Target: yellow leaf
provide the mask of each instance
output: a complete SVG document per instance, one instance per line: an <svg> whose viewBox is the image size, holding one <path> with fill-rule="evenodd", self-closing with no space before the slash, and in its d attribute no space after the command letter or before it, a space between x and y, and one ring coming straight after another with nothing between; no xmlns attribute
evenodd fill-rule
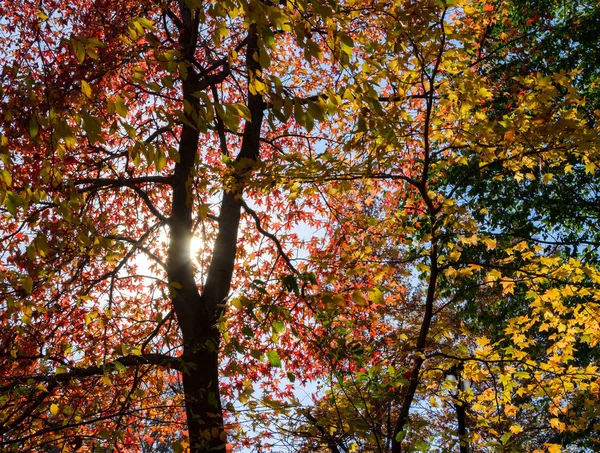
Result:
<svg viewBox="0 0 600 453"><path fill-rule="evenodd" d="M523 429L521 426L517 425L511 425L509 429L511 433L516 434L522 433Z"/></svg>
<svg viewBox="0 0 600 453"><path fill-rule="evenodd" d="M554 428L560 430L558 431L563 431L565 428L565 424L562 422L557 418L551 418L550 421L550 425Z"/></svg>
<svg viewBox="0 0 600 453"><path fill-rule="evenodd" d="M121 96L117 95L116 98L115 106L116 108L116 112L122 117L126 117L127 115L127 107L125 104L124 100Z"/></svg>
<svg viewBox="0 0 600 453"><path fill-rule="evenodd" d="M585 172L593 175L595 172L596 166L593 162L589 162L585 164Z"/></svg>
<svg viewBox="0 0 600 453"><path fill-rule="evenodd" d="M481 347L484 347L490 344L490 340L487 338L483 337L476 339L476 343Z"/></svg>
<svg viewBox="0 0 600 453"><path fill-rule="evenodd" d="M250 89L251 93L256 94L261 94L265 92L266 90L266 85L262 82L259 80L255 78L256 79L253 79L250 85Z"/></svg>
<svg viewBox="0 0 600 453"><path fill-rule="evenodd" d="M237 298L232 299L231 303L236 309L241 310L243 307L241 299L239 297Z"/></svg>
<svg viewBox="0 0 600 453"><path fill-rule="evenodd" d="M358 290L355 290L352 295L352 299L357 305L362 306L366 306L367 302L365 298L362 293Z"/></svg>
<svg viewBox="0 0 600 453"><path fill-rule="evenodd" d="M377 288L374 288L369 290L369 297L372 302L380 305L384 304L384 297L382 292Z"/></svg>
<svg viewBox="0 0 600 453"><path fill-rule="evenodd" d="M486 246L488 250L495 249L497 244L497 240L495 239L490 238L486 237L487 238L483 238L482 241Z"/></svg>
<svg viewBox="0 0 600 453"><path fill-rule="evenodd" d="M90 85L84 80L81 80L81 90L84 95L89 98L93 97L92 96L92 93Z"/></svg>
<svg viewBox="0 0 600 453"><path fill-rule="evenodd" d="M547 447L548 453L561 453L562 451L561 447L559 444L555 444L545 443L544 445Z"/></svg>
<svg viewBox="0 0 600 453"><path fill-rule="evenodd" d="M78 40L74 38L71 38L71 45L73 52L75 55L79 63L83 62L85 58L85 49L83 44Z"/></svg>
<svg viewBox="0 0 600 453"><path fill-rule="evenodd" d="M57 405L53 403L50 407L50 411L52 415L56 415L58 412L58 407Z"/></svg>

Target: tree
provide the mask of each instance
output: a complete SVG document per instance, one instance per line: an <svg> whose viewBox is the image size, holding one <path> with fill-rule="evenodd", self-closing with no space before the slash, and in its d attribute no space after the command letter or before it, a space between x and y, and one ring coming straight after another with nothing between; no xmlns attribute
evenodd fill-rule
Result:
<svg viewBox="0 0 600 453"><path fill-rule="evenodd" d="M307 444L307 451L396 451L456 445L458 438L453 432L451 407L458 402L468 406L471 434L467 440L479 451L560 451L560 445L572 447L573 432L591 433L599 410L593 401L598 390L596 359L584 354L597 344L595 290L598 270L593 249L584 249L597 230L592 182L597 162L597 120L591 119L568 74L529 73L506 84L489 69L498 48L479 47L504 5L454 8L437 5L423 12L422 3L417 6L427 34L413 21L410 28L390 27L384 44L352 36L357 43L371 49L368 67L360 76L389 93L353 96L351 111L359 113L351 139L329 159L349 164L329 173L329 196L334 215L330 245L321 251L327 291L321 294L324 329L319 333L314 355L322 354L329 367L329 390L316 406L292 413L287 430ZM472 388L456 395L445 393L444 373L462 363L463 374L474 382ZM383 10L378 22L412 16L410 6L396 11ZM571 215L564 205L581 198L581 208ZM554 235L570 235L569 243L547 240ZM400 96L392 89L402 87Z"/></svg>
<svg viewBox="0 0 600 453"><path fill-rule="evenodd" d="M249 213L253 229L239 246L248 254L263 222L241 197L252 175L265 159L281 160L290 157L284 150L298 141L293 134L300 124L312 129L313 115L322 116L325 96L316 102L308 97L327 85L304 68L330 39L333 53L341 46L334 22L317 44L309 37L314 12L271 3L131 2L62 3L3 3L2 41L4 52L2 107L3 187L3 334L3 446L34 450L73 439L76 444L136 446L156 436L167 439L175 426L187 423L191 451L223 449L226 443L218 377L219 325L231 287L236 257L241 270L248 267L238 253L238 232L243 208ZM189 258L192 236L203 233L203 249L197 264ZM287 208L280 197L271 197L269 214L274 217ZM272 182L263 178L247 195L258 199ZM285 80L287 64L298 68L293 78ZM276 255L284 251L276 240L277 246L264 252ZM151 261L150 271L143 270L142 259ZM325 13L332 8L313 3ZM297 122L288 121L294 108ZM289 53L278 50L291 45Z"/></svg>
<svg viewBox="0 0 600 453"><path fill-rule="evenodd" d="M593 175L598 161L597 127L567 74L526 74L510 83L489 68L498 51L482 44L497 20L509 26L502 3L465 2L201 2L189 1L4 4L2 120L2 287L2 446L22 451L65 445L74 450L165 448L216 451L253 441L239 421L239 404L247 406L252 423L286 435L308 451L403 451L471 444L480 449L513 451L542 447L545 441L528 430L551 433L589 429L572 412L576 406L597 414L598 373L594 361L579 363L572 351L597 345L597 265L508 232L516 221L499 213L508 202L494 198L499 187L521 194L535 182L545 198L566 194L554 181L569 180L572 170ZM305 408L287 383L319 379L329 388ZM457 392L443 375L452 368L461 368L474 387ZM464 407L470 430L457 438L453 423L455 406ZM554 224L523 215L517 219L545 232ZM544 212L546 204L539 195L523 200ZM491 315L501 319L498 328L483 323ZM190 257L194 238L201 238L201 248ZM550 440L545 447L554 452L559 445ZM306 241L306 227L318 233Z"/></svg>

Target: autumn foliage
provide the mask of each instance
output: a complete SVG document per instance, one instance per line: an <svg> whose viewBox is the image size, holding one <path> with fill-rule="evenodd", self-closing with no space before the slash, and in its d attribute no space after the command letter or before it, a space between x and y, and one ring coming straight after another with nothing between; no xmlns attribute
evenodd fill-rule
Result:
<svg viewBox="0 0 600 453"><path fill-rule="evenodd" d="M581 30L593 30L598 6L581 0L562 3L494 0L300 0L0 1L0 322L0 451L181 451L410 452L415 451L526 452L594 451L598 449L600 306L598 169L600 146L596 76L582 47L597 55Z"/></svg>

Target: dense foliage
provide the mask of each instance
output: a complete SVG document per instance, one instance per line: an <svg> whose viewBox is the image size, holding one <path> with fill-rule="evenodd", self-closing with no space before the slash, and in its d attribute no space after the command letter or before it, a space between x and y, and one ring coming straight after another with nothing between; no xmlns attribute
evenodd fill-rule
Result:
<svg viewBox="0 0 600 453"><path fill-rule="evenodd" d="M241 451L404 452L415 451L550 452L598 449L600 307L598 167L600 150L598 96L598 5L588 1L460 0L370 1L298 0L28 1L0 1L0 238L0 447L7 451Z"/></svg>

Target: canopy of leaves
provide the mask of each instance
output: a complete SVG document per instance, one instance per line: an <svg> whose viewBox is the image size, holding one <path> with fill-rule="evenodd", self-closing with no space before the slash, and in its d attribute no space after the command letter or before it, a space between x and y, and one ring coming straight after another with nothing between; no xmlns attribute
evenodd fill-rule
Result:
<svg viewBox="0 0 600 453"><path fill-rule="evenodd" d="M554 452L596 448L600 401L597 345L600 341L599 209L597 176L600 145L596 82L598 51L592 44L599 10L593 2L459 1L294 0L31 2L0 2L0 135L0 446L8 451L239 451L406 452L411 451Z"/></svg>

